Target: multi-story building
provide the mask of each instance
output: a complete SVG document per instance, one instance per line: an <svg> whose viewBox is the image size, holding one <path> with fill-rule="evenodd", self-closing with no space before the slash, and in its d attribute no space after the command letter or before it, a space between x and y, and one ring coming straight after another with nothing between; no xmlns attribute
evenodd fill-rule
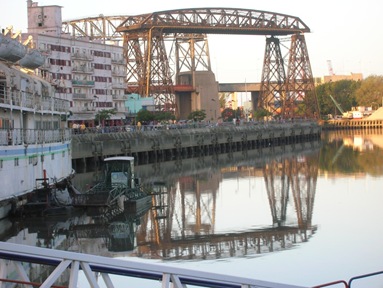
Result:
<svg viewBox="0 0 383 288"><path fill-rule="evenodd" d="M61 14L61 6L54 5L50 6L38 6L38 3L28 0L28 36L32 35L35 48L43 52L46 57L45 64L39 68L39 73L56 86L56 96L70 101L71 113L68 118L68 124L83 123L87 126L93 126L97 124L96 114L102 110L114 109L115 113L105 125L120 125L124 121L128 111L125 104L129 97L125 95L126 81L126 63L121 46L88 41L88 39L75 39L61 32L62 21Z"/></svg>
<svg viewBox="0 0 383 288"><path fill-rule="evenodd" d="M361 73L352 73L349 75L334 75L336 74L330 75L326 75L322 77L317 77L314 79L315 85L325 84L326 83L339 81L343 80L362 81L363 79L363 74Z"/></svg>

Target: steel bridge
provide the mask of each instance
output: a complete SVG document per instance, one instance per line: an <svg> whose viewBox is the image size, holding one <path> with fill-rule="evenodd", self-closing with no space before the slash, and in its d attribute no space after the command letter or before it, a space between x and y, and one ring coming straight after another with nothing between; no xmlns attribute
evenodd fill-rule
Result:
<svg viewBox="0 0 383 288"><path fill-rule="evenodd" d="M258 36L266 36L265 52L262 72L260 96L256 107L265 109L274 115L279 115L283 118L300 117L319 119L319 107L315 93L314 84L304 33L310 32L309 27L298 17L272 12L245 9L227 8L194 8L163 11L131 16L100 16L63 22L63 31L74 37L107 42L114 41L123 46L127 65L127 91L137 93L143 96L154 96L158 110L172 111L179 116L181 110L195 110L202 107L212 110L220 107L208 107L219 104L211 101L211 94L218 91L210 88L216 83L211 66L207 34L222 34ZM203 81L196 76L201 72L205 73L203 78L209 78L205 94L200 93L199 88Z"/></svg>

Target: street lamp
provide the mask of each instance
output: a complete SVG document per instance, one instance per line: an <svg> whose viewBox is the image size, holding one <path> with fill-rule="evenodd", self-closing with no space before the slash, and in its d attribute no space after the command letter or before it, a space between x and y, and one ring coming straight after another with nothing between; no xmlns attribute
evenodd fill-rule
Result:
<svg viewBox="0 0 383 288"><path fill-rule="evenodd" d="M130 96L129 98L133 100L134 108L134 126L136 123L136 99L134 97Z"/></svg>
<svg viewBox="0 0 383 288"><path fill-rule="evenodd" d="M210 100L213 102L214 106L214 118L216 122L217 120L216 110L217 106L216 108L216 102L215 104L216 100L213 98Z"/></svg>
<svg viewBox="0 0 383 288"><path fill-rule="evenodd" d="M135 106L136 102L135 100L136 100L134 97L130 96L129 98L133 100L134 106L134 114L136 114L136 104Z"/></svg>
<svg viewBox="0 0 383 288"><path fill-rule="evenodd" d="M97 114L98 118L98 125L101 126L101 116L98 110ZM97 98L97 101L99 101L99 97L95 95L93 96L96 100Z"/></svg>

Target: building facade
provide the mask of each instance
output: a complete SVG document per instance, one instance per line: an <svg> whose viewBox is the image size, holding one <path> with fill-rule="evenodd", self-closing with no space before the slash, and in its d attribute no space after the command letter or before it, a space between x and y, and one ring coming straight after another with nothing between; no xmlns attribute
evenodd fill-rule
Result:
<svg viewBox="0 0 383 288"><path fill-rule="evenodd" d="M115 45L87 41L87 39L75 39L61 32L62 19L61 14L61 6L54 5L50 6L38 6L36 2L28 1L28 35L33 37L34 46L44 54L46 63L37 70L39 74L56 86L56 96L70 101L71 113L67 119L69 125L83 123L90 128L98 124L96 114L104 110L111 110L115 112L106 123L99 123L106 125L122 125L128 112L126 106L129 97L126 93L126 61L123 55L123 47Z"/></svg>

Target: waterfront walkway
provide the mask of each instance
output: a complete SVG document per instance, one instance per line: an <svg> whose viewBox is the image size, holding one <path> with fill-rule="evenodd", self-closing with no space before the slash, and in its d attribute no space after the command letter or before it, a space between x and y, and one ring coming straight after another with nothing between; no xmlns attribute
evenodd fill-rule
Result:
<svg viewBox="0 0 383 288"><path fill-rule="evenodd" d="M134 156L136 163L145 164L183 158L197 157L217 153L230 153L235 151L290 144L319 138L321 133L321 126L311 121L303 121L299 122L268 122L233 125L188 127L181 129L173 129L169 128L159 129L111 132L107 133L82 133L73 135L72 146L72 158L74 168L78 171L85 170L87 165L92 165L106 157L115 156Z"/></svg>

